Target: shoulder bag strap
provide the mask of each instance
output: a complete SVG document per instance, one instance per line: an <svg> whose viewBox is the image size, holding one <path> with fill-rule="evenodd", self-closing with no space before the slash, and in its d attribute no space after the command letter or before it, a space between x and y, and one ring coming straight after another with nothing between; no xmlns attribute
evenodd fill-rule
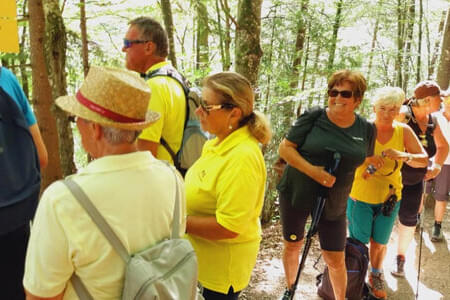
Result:
<svg viewBox="0 0 450 300"><path fill-rule="evenodd" d="M164 162L171 170L175 178L175 199L172 224L171 238L174 239L180 238L180 234L179 230L180 224L180 190L181 186L175 169L166 161L161 161Z"/></svg>

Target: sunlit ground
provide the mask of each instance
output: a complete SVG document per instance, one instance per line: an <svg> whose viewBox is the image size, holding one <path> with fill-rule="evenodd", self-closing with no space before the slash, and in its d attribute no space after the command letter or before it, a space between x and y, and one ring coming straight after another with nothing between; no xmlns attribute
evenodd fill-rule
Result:
<svg viewBox="0 0 450 300"><path fill-rule="evenodd" d="M383 265L389 300L414 300L418 291L418 299L427 300L450 299L450 217L448 211L443 223L444 241L436 243L430 241L431 229L433 222L433 210L429 208L425 212L426 216L424 224L422 247L422 253L420 270L419 286L417 286L417 277L418 273L420 233L416 233L406 255L405 278L397 278L391 275L390 271L394 268L397 254L397 231L395 226L390 240L385 260ZM285 286L283 269L281 259L274 257L274 258L260 262L259 275L252 288L261 295L260 299L277 299L281 296ZM305 269L300 280L295 299L305 299L318 300L315 276L320 273L312 266L317 257L316 253L310 253L307 260ZM317 268L323 271L323 259ZM450 205L447 205L447 212L450 208Z"/></svg>

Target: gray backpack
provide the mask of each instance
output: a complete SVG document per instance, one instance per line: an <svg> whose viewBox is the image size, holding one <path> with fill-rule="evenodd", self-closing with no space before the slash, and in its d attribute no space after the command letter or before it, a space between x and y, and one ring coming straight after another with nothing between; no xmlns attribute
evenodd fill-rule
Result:
<svg viewBox="0 0 450 300"><path fill-rule="evenodd" d="M115 250L126 263L125 278L121 300L139 299L166 300L184 299L195 300L204 298L197 291L197 259L194 251L189 241L180 237L179 229L180 207L180 185L178 181L178 176L175 175L176 181L176 197L173 216L171 237L162 241L157 244L138 253L130 255L120 240L78 184L69 178L63 181L103 234ZM71 278L71 282L80 300L89 300L93 299L79 277L74 273Z"/></svg>

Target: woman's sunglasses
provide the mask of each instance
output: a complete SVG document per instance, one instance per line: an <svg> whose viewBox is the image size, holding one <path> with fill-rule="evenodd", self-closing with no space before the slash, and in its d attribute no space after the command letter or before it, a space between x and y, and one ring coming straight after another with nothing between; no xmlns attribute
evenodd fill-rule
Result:
<svg viewBox="0 0 450 300"><path fill-rule="evenodd" d="M225 103L213 105L207 105L202 98L201 100L200 98L200 105L203 110L204 110L208 115L210 111L214 110L225 109L230 109L236 106L230 103Z"/></svg>
<svg viewBox="0 0 450 300"><path fill-rule="evenodd" d="M340 94L342 98L351 98L353 95L353 91L350 91L346 90L340 91L333 89L329 90L328 91L328 96L331 97L336 97Z"/></svg>

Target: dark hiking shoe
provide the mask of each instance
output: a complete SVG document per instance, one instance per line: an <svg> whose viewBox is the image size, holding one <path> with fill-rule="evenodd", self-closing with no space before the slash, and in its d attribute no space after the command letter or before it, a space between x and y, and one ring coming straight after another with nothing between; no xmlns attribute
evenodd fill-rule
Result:
<svg viewBox="0 0 450 300"><path fill-rule="evenodd" d="M288 289L286 289L283 295L279 300L290 300L292 296L292 291Z"/></svg>
<svg viewBox="0 0 450 300"><path fill-rule="evenodd" d="M391 273L393 276L400 277L405 277L404 268L405 260L404 256L400 255L397 255L396 262L396 268L391 271Z"/></svg>
<svg viewBox="0 0 450 300"><path fill-rule="evenodd" d="M443 239L443 234L441 228L441 226L437 224L434 224L433 228L432 233L431 241L436 242L442 241Z"/></svg>

